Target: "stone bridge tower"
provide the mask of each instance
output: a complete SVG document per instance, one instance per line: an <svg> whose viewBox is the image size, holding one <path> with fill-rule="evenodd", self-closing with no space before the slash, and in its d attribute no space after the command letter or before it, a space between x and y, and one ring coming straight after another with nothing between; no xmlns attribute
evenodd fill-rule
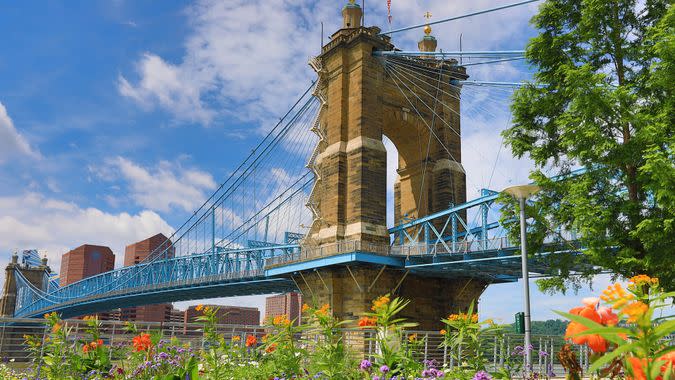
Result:
<svg viewBox="0 0 675 380"><path fill-rule="evenodd" d="M0 317L13 317L15 313L16 304L19 297L16 274L17 270L36 288L46 292L48 287L50 268L48 267L46 258L42 259L41 265L34 267L18 263L18 255L15 253L12 257L11 262L6 266L5 281L2 294L0 300Z"/></svg>
<svg viewBox="0 0 675 380"><path fill-rule="evenodd" d="M321 54L310 62L319 77L315 93L324 104L314 130L321 139L308 165L315 171L317 180L310 196L309 206L316 217L303 244L303 251L310 260L352 252L368 252L384 256L391 245L386 223L387 175L387 155L382 136L386 136L397 146L399 167L395 188L395 219L397 224L403 216L418 218L466 201L465 174L461 162L461 149L458 86L450 86L450 80L467 79L464 68L456 65L456 61L425 60L426 69L438 73L438 82L431 85L444 89L436 95L405 93L387 71L383 62L374 52L395 50L389 36L380 34L380 28L361 26L362 9L352 1L342 9L343 27L332 35L329 43L323 46ZM437 328L441 317L466 306L484 290L485 283L467 279L430 277L375 263L352 262L346 265L333 265L301 273L303 279L298 284L306 298L314 298L317 303L330 303L336 315L345 318L356 317L368 310L373 298L392 291L413 301L405 313L426 328ZM436 41L427 25L424 38L419 42L420 51L435 51ZM435 104L435 113L424 108L419 102ZM434 119L440 117L449 122L452 129ZM450 107L436 105L441 102Z"/></svg>

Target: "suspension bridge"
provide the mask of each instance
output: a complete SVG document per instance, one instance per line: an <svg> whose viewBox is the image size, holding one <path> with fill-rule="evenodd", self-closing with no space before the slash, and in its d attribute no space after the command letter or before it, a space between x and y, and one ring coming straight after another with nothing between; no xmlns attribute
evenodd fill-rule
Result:
<svg viewBox="0 0 675 380"><path fill-rule="evenodd" d="M14 317L35 317L54 311L68 317L139 305L194 299L275 293L299 289L310 301L331 303L337 316L350 317L367 310L370 299L390 291L414 299L409 312L428 318L429 323L477 298L489 284L517 281L521 276L519 243L510 241L502 224L498 191L483 188L475 198L467 200L466 173L462 164L461 123L491 111L486 99L496 93L504 102L518 82L482 81L468 78L473 67L523 61L524 51L439 51L429 23L410 28L425 27L418 51L399 51L391 42L392 31L384 33L378 28L361 26L362 9L352 1L342 9L343 26L309 63L317 75L286 113L201 207L173 233L169 240L138 265L124 267L60 287L50 283L46 263L31 269L16 262L9 265L4 298L11 291ZM561 255L576 254L580 249L573 235L553 230L542 251L529 258L532 275L551 275L550 259ZM394 188L394 227L387 228L387 173L385 135L398 149L398 173Z"/></svg>

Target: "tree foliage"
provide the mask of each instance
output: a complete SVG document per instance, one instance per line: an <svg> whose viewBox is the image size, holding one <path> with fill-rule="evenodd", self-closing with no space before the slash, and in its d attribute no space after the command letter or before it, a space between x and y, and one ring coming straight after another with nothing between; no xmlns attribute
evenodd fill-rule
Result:
<svg viewBox="0 0 675 380"><path fill-rule="evenodd" d="M537 166L531 178L543 188L532 210L537 215L531 227L534 238L550 235L552 226L577 231L585 248L585 257L591 263L628 277L640 273L658 277L667 289L675 288L675 136L674 112L675 18L673 7L665 0L547 0L531 22L541 32L530 41L526 51L527 58L536 70L533 82L515 91L512 106L514 125L503 133L516 157L529 156ZM560 277L539 284L545 288L563 290L570 284L573 259L559 263ZM572 170L580 166L587 170L582 174L569 177ZM548 178L554 175L568 176L566 180L554 181ZM589 269L585 272L589 277L594 272Z"/></svg>

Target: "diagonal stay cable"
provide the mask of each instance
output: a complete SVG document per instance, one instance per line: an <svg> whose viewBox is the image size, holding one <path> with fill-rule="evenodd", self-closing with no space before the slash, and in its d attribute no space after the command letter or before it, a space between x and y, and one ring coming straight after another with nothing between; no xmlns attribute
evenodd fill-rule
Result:
<svg viewBox="0 0 675 380"><path fill-rule="evenodd" d="M397 80L392 76L393 81L404 96L410 105L415 111L426 126L434 136L439 143L453 160L456 161L456 160L447 147L434 131L429 125L421 114L419 110L409 98L403 90L398 84Z"/></svg>

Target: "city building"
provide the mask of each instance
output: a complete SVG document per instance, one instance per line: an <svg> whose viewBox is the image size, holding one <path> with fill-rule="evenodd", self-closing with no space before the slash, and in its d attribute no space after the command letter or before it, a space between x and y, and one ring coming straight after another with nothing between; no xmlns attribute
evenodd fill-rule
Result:
<svg viewBox="0 0 675 380"><path fill-rule="evenodd" d="M184 323L185 319L185 311L174 308L172 308L170 314L170 318L168 322L177 323Z"/></svg>
<svg viewBox="0 0 675 380"><path fill-rule="evenodd" d="M260 325L260 313L259 308L249 307L218 305L203 305L203 307L208 307L218 309L217 314L218 324ZM190 306L184 313L184 323L195 323L197 317L203 315L203 310L199 311L197 310L197 306Z"/></svg>
<svg viewBox="0 0 675 380"><path fill-rule="evenodd" d="M160 255L164 257L173 257L175 253L175 249L171 246L170 240L164 235L160 233L146 239L127 246L125 249L124 266L131 266L151 259L155 256ZM120 314L120 320L127 321L162 322L167 322L171 320L173 306L169 303L165 304L159 304L147 305L121 309Z"/></svg>
<svg viewBox="0 0 675 380"><path fill-rule="evenodd" d="M115 256L109 247L85 244L66 253L62 257L61 266L60 285L62 287L85 278L109 271L114 269Z"/></svg>
<svg viewBox="0 0 675 380"><path fill-rule="evenodd" d="M125 249L124 266L131 266L145 261L153 256L159 255L165 253L167 258L174 257L175 251L171 244L170 240L163 234L159 233L144 240L128 245Z"/></svg>
<svg viewBox="0 0 675 380"><path fill-rule="evenodd" d="M295 325L299 325L301 321L302 297L300 293L294 292L286 293L268 297L266 299L265 320L281 315L285 315L291 320L295 321Z"/></svg>

